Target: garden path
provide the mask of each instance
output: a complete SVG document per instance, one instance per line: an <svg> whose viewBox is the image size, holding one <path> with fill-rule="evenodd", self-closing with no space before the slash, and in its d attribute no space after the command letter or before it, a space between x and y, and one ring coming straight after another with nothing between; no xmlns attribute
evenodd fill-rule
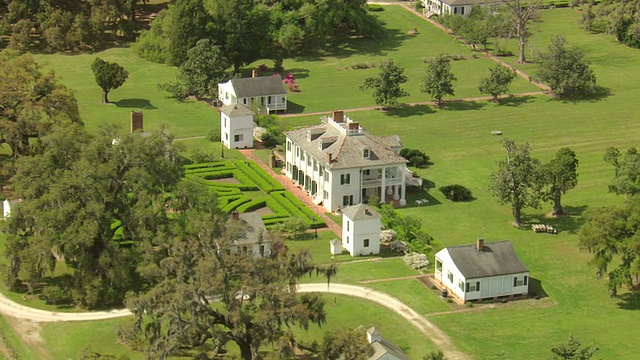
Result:
<svg viewBox="0 0 640 360"><path fill-rule="evenodd" d="M303 284L299 285L298 292L324 292L336 294L340 294L362 298L377 303L390 309L407 320L411 324L418 329L429 339L434 343L439 350L443 352L446 359L453 360L465 360L471 358L457 349L450 338L434 324L399 300L383 292L363 287L343 284L335 284L317 283L315 284Z"/></svg>
<svg viewBox="0 0 640 360"><path fill-rule="evenodd" d="M309 208L322 218L327 225L328 228L335 233L338 237L342 237L342 230L338 224L337 224L325 214L326 210L324 207L314 204L311 199L304 190L298 188L293 181L285 176L285 175L277 173L260 159L253 151L253 149L241 149L240 151L246 158L254 161L261 167L271 176L285 187L285 189L293 194Z"/></svg>

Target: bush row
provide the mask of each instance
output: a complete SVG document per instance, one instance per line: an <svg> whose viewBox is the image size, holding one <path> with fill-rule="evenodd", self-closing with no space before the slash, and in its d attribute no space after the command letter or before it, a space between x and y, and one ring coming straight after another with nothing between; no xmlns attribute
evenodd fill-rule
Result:
<svg viewBox="0 0 640 360"><path fill-rule="evenodd" d="M248 177L263 191L269 193L276 190L284 190L284 187L274 179L259 166L255 162L251 161L245 161L241 160L235 162L235 166L243 173Z"/></svg>
<svg viewBox="0 0 640 360"><path fill-rule="evenodd" d="M249 197L244 195L240 195L240 196L233 200L228 202L227 204L223 206L221 204L222 211L226 213L230 213L235 209L240 206L251 201ZM228 199L233 198L231 197L227 197Z"/></svg>
<svg viewBox="0 0 640 360"><path fill-rule="evenodd" d="M215 161L217 162L200 163L184 165L183 167L185 170L200 169L208 169L220 167L232 167L232 166L231 162L227 161Z"/></svg>
<svg viewBox="0 0 640 360"><path fill-rule="evenodd" d="M307 208L305 206L301 201L294 196L288 192L271 192L271 197L283 207L284 207L287 212L291 214L291 216L296 216L302 218L311 228L315 228L324 227L325 224L319 216Z"/></svg>
<svg viewBox="0 0 640 360"><path fill-rule="evenodd" d="M243 204L236 209L239 213L242 213L254 211L263 207L266 205L266 199L264 198L260 198L258 199L254 199L247 203Z"/></svg>

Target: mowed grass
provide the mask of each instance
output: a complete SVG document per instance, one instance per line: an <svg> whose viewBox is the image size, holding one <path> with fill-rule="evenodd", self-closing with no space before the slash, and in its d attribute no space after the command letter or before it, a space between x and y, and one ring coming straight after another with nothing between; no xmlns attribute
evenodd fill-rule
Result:
<svg viewBox="0 0 640 360"><path fill-rule="evenodd" d="M359 326L366 328L373 326L379 329L384 337L392 341L400 347L413 359L418 359L436 348L432 342L425 339L423 334L409 324L401 317L383 306L361 299L340 295L324 294L327 322L320 328L312 324L307 331L295 327L294 332L299 336L299 340L307 342L317 341L321 342L326 331L334 331L342 327L349 329L354 329ZM89 344L94 352L118 356L127 354L132 360L144 358L141 353L131 351L118 342L115 331L116 325L131 321L130 318L89 322L53 323L42 324L42 331L41 335L53 359L73 359L78 358L84 348ZM237 347L232 343L228 343L230 354L238 354ZM183 359L180 357L171 357L171 359Z"/></svg>
<svg viewBox="0 0 640 360"><path fill-rule="evenodd" d="M541 21L530 42L532 48L544 49L552 34L564 33L570 45L582 45L602 86L610 89L610 96L576 103L552 100L545 96L512 99L496 104L483 101L448 104L441 109L421 106L390 112L367 111L347 114L378 136L398 134L406 147L422 149L431 157L435 165L417 172L439 186L458 183L472 189L476 200L466 203L451 203L434 188L430 192L432 204L425 207L410 207L399 211L421 218L426 231L435 238L438 247L471 243L480 235L488 241L511 239L518 253L555 305L550 307L510 308L434 316L430 319L449 335L461 350L479 359L547 358L550 348L573 334L585 344L598 345L601 358L634 358L637 352L633 345L640 334L638 304L634 297L609 298L604 280L595 280L595 270L587 265L590 256L578 249L576 232L584 221L584 210L619 203L623 200L607 192L607 185L613 174L612 168L601 160L607 146L625 148L638 145L640 126L636 121L640 92L640 53L617 43L609 36L585 33L575 25L580 13L569 9L541 11ZM420 58L440 53L472 53L450 38L406 10L387 7L381 14L394 35L381 42L334 49L320 56L285 60L284 66L296 74L302 91L289 99L309 112L374 105L370 93L357 91L357 85L365 77L377 73L376 69L339 71L334 69L362 61L382 61L392 56L412 78L406 89L413 94L402 102L429 100L417 91L425 69ZM531 142L532 155L546 162L561 147L570 146L580 159L579 186L565 196L564 203L571 216L560 219L546 219L549 203L542 210L525 209L526 221L550 223L560 229L560 235L534 234L530 230L511 228L511 210L497 204L487 191L488 177L504 154L499 137L490 135L491 130L501 130L505 137ZM156 109L149 109L149 116L168 117L173 133L189 136L203 135L209 127L202 126L210 119L217 124L217 114L202 104L181 104L166 98L154 88L163 73L170 81L173 69L145 62L133 56L128 49L113 49L103 53L85 56L82 64L72 57L58 55L38 57L50 64L69 86L77 87L83 118L89 127L96 128L100 121L122 121L123 127L128 126L130 108L98 105L100 94L90 72L90 63L96 55L111 61L129 62L131 69L150 70L151 75L139 79L147 84L130 94L123 95L128 83L111 94L111 99L147 99ZM364 280L412 275L417 273L407 268L400 259L386 259L379 262L341 263L335 282L357 283ZM371 284L419 308L419 299L402 293L419 291L390 282ZM480 77L490 63L484 64L479 59L453 62L454 70L476 62L482 66L465 74ZM477 81L456 89L456 97L479 96L471 93ZM363 314L373 313L375 306L366 303L352 304L345 314L364 306ZM512 91L535 90L526 82L513 84ZM182 119L182 108L200 108ZM421 33L415 37L404 35L415 26ZM318 123L315 116L298 120L302 123ZM534 64L518 66L533 75ZM194 140L189 148L196 148L205 141Z"/></svg>

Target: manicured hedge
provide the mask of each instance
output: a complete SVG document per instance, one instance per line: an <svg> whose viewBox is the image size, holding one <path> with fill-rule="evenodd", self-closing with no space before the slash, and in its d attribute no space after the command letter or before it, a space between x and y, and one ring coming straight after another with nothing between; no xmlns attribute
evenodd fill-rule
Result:
<svg viewBox="0 0 640 360"><path fill-rule="evenodd" d="M229 213L238 207L242 205L251 201L252 200L248 196L242 195L241 196L234 200L228 203L223 207L222 206L222 211L226 213Z"/></svg>
<svg viewBox="0 0 640 360"><path fill-rule="evenodd" d="M210 169L220 167L233 167L233 166L230 161L217 161L215 162L205 163L201 163L184 165L183 168L186 170L199 169L203 168Z"/></svg>
<svg viewBox="0 0 640 360"><path fill-rule="evenodd" d="M243 213L253 211L262 208L266 205L266 198L261 198L257 199L254 199L249 202L244 204L240 206L236 209L239 213Z"/></svg>
<svg viewBox="0 0 640 360"><path fill-rule="evenodd" d="M284 187L280 184L267 173L258 165L252 161L246 161L241 160L234 162L237 169L243 173L248 177L263 191L269 193L276 190L284 190Z"/></svg>
<svg viewBox="0 0 640 360"><path fill-rule="evenodd" d="M299 217L309 224L310 228L317 228L325 226L325 224L319 216L307 208L305 206L301 201L291 194L287 192L271 192L271 197L288 212L293 216Z"/></svg>

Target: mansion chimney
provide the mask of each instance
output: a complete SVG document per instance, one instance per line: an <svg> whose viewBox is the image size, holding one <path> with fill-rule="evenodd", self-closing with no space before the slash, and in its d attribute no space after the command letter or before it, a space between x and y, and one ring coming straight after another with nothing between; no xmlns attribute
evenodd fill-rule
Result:
<svg viewBox="0 0 640 360"><path fill-rule="evenodd" d="M143 112L140 110L135 110L131 112L131 131L132 133L138 130L143 131Z"/></svg>
<svg viewBox="0 0 640 360"><path fill-rule="evenodd" d="M333 114L333 121L336 123L343 123L344 121L344 111L334 111Z"/></svg>
<svg viewBox="0 0 640 360"><path fill-rule="evenodd" d="M231 219L235 221L238 221L240 219L239 216L239 212L237 210L233 210L231 213Z"/></svg>
<svg viewBox="0 0 640 360"><path fill-rule="evenodd" d="M477 251L479 251L479 252L484 250L484 239L480 237L478 237L477 240Z"/></svg>
<svg viewBox="0 0 640 360"><path fill-rule="evenodd" d="M327 160L329 164L332 163L333 158L332 157L332 153L328 153L327 156Z"/></svg>

